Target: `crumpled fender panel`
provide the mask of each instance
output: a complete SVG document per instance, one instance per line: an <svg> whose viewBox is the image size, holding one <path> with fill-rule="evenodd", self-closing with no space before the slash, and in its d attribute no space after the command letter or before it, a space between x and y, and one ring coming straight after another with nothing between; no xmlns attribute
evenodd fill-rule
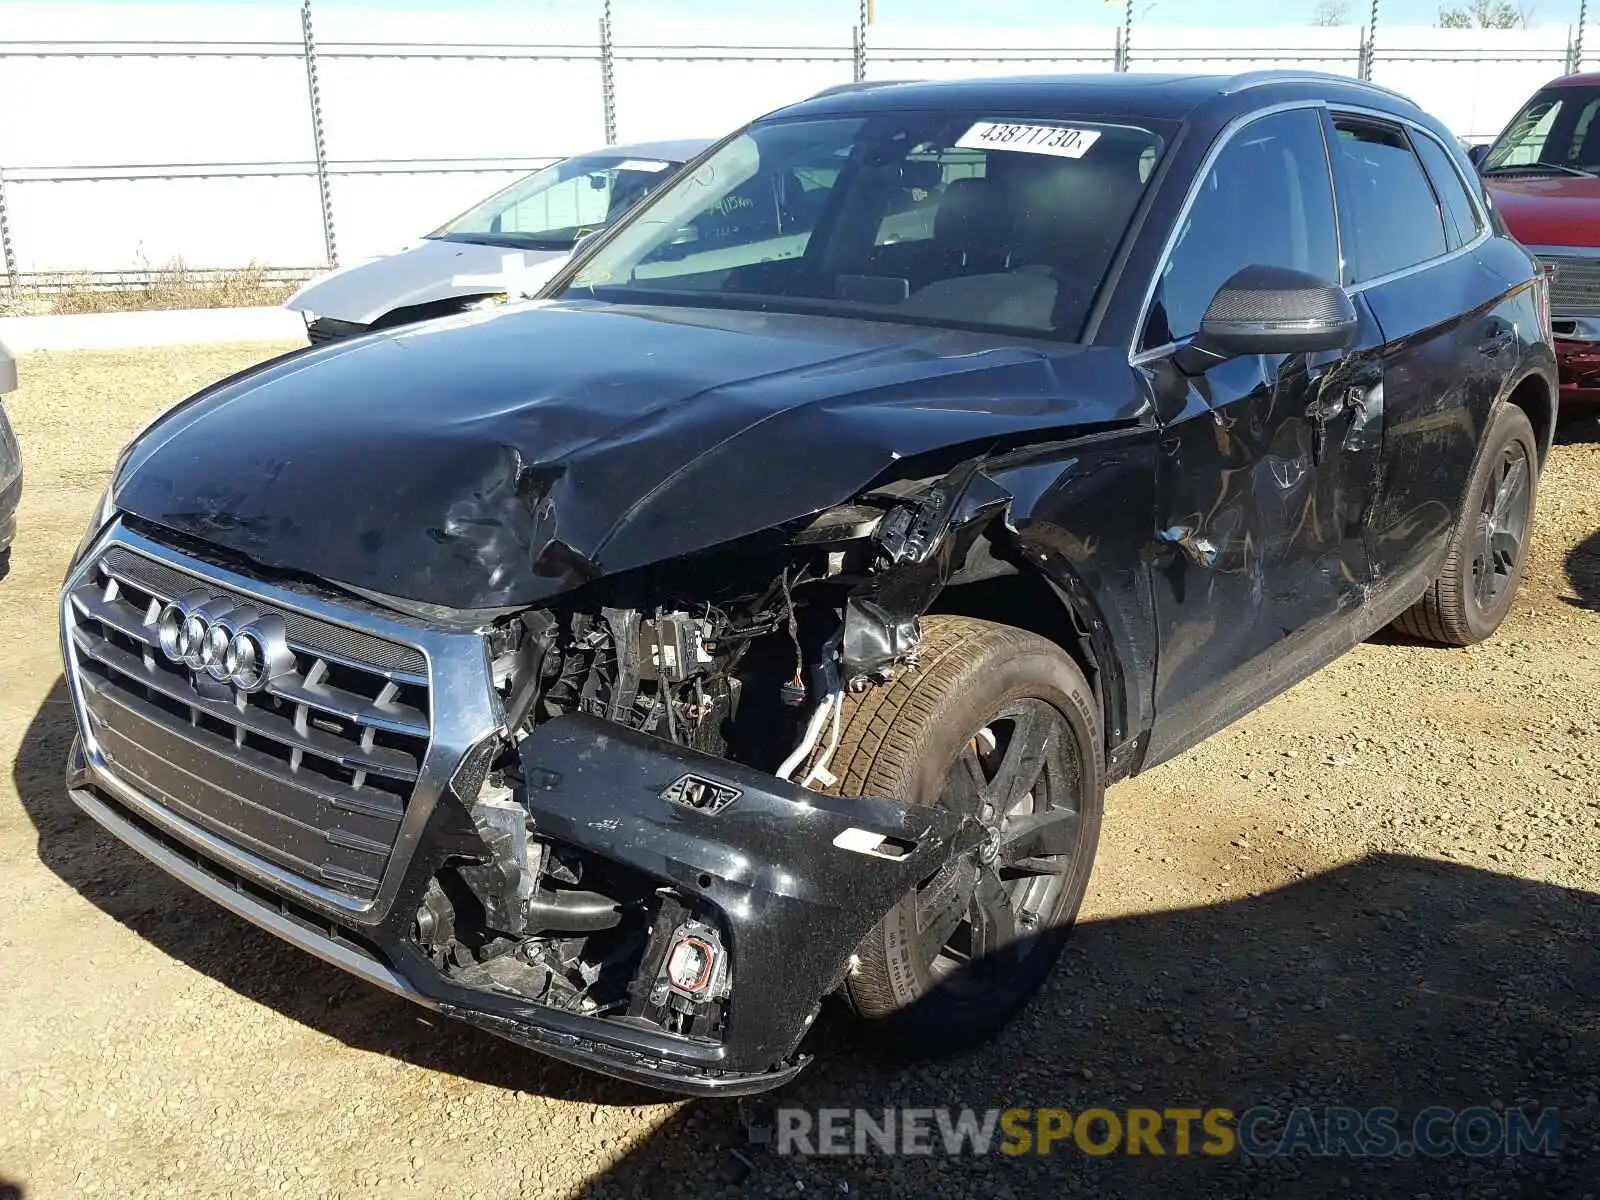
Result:
<svg viewBox="0 0 1600 1200"><path fill-rule="evenodd" d="M724 1070L761 1072L793 1052L818 1001L842 981L851 952L891 906L949 857L982 841L983 828L943 809L907 806L885 799L823 796L754 770L583 715L568 715L538 726L520 745L530 811L539 832L635 868L716 909L729 939L733 976ZM738 788L742 795L715 814L670 803L661 794L686 773ZM851 828L886 835L902 856L887 857L840 847L835 840Z"/></svg>
<svg viewBox="0 0 1600 1200"><path fill-rule="evenodd" d="M156 422L131 448L114 494L122 510L274 568L307 573L370 592L457 609L492 609L536 603L583 582L729 542L845 501L904 457L1138 420L1146 405L1123 356L1105 349L811 316L537 302L531 305L443 320L309 350L208 390Z"/></svg>

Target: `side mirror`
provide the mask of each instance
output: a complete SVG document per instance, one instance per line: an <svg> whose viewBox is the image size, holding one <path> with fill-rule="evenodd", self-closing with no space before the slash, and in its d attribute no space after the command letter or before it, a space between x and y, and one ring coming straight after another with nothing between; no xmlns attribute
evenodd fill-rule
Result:
<svg viewBox="0 0 1600 1200"><path fill-rule="evenodd" d="M1347 348L1354 341L1359 320L1354 305L1343 289L1311 274L1285 268L1256 265L1240 270L1223 284L1207 307L1197 334L1174 357L1175 364L1187 375L1198 375L1222 361L1249 355L1307 353Z"/></svg>
<svg viewBox="0 0 1600 1200"><path fill-rule="evenodd" d="M0 342L0 397L18 389L18 375L15 361L7 350L4 344Z"/></svg>
<svg viewBox="0 0 1600 1200"><path fill-rule="evenodd" d="M1480 167L1491 149L1491 144L1484 143L1473 145L1468 148L1468 156L1469 160L1475 168Z"/></svg>

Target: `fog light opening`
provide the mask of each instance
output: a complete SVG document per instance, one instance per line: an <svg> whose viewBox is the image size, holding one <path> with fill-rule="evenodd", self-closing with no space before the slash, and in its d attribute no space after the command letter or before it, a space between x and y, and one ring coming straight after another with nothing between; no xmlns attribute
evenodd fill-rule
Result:
<svg viewBox="0 0 1600 1200"><path fill-rule="evenodd" d="M682 1006L679 1011L691 1011L697 1007L727 997L731 984L728 955L716 930L701 921L686 921L673 932L651 998L657 1005Z"/></svg>
<svg viewBox="0 0 1600 1200"><path fill-rule="evenodd" d="M686 937L675 943L668 957L666 969L669 981L674 988L687 994L699 995L710 985L717 962L717 952L708 942L698 937Z"/></svg>

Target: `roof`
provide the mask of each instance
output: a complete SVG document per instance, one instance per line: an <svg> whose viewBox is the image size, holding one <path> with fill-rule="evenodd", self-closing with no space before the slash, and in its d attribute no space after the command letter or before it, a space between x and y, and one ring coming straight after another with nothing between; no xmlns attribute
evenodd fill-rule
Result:
<svg viewBox="0 0 1600 1200"><path fill-rule="evenodd" d="M1139 72L1109 72L922 81L834 88L777 111L784 115L817 115L885 111L910 107L1092 112L1097 115L1182 120L1202 103L1250 89L1272 87L1297 97L1325 95L1401 111L1417 111L1413 102L1397 93L1352 77L1309 71L1254 71L1234 76L1207 74L1150 74Z"/></svg>
<svg viewBox="0 0 1600 1200"><path fill-rule="evenodd" d="M686 162L714 143L715 139L705 138L687 138L606 146L594 149L572 157L609 156L624 156L657 159L670 162Z"/></svg>
<svg viewBox="0 0 1600 1200"><path fill-rule="evenodd" d="M1562 76L1548 82L1540 90L1555 87L1578 86L1600 86L1600 73L1589 72Z"/></svg>

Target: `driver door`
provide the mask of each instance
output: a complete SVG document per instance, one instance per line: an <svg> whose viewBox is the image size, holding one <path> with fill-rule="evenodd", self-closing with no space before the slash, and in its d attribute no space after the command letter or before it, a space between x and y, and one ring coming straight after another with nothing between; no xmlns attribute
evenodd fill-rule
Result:
<svg viewBox="0 0 1600 1200"><path fill-rule="evenodd" d="M1159 635L1152 738L1146 762L1161 761L1225 725L1349 646L1350 613L1361 605L1372 576L1364 534L1377 479L1381 444L1381 333L1360 296L1354 298L1361 325L1351 350L1234 358L1191 378L1178 371L1164 347L1188 341L1221 283L1247 265L1277 266L1303 271L1333 283L1340 279L1337 221L1320 112L1308 106L1264 115L1233 130L1200 184L1160 273L1144 334L1142 361L1164 423L1158 469L1157 554L1152 566Z"/></svg>

